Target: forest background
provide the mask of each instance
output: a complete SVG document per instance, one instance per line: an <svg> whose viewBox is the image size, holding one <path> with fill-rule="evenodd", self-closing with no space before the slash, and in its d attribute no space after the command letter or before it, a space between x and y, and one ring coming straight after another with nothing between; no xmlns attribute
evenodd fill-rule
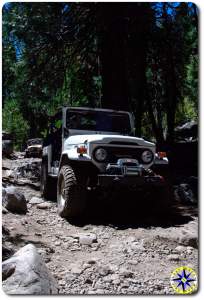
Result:
<svg viewBox="0 0 204 300"><path fill-rule="evenodd" d="M144 136L149 139L156 141L158 145L171 144L174 140L175 127L189 121L198 120L198 8L192 3L177 2L95 3L74 2L72 3L54 2L40 3L13 2L5 4L3 8L2 47L3 60L2 67L3 75L2 98L3 110L2 115L3 129L13 134L17 148L22 148L27 138L45 136L50 116L62 105L100 107L133 111L135 118L136 136Z"/></svg>

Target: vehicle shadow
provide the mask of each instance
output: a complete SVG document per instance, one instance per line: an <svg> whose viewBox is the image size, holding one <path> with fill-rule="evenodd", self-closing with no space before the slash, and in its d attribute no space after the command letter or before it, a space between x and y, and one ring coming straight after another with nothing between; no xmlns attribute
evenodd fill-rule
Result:
<svg viewBox="0 0 204 300"><path fill-rule="evenodd" d="M137 228L160 227L166 228L174 226L175 227L189 222L198 215L198 208L194 206L184 206L173 198L172 199L170 205L162 208L156 204L156 200L150 194L147 198L141 194L137 194L137 196L133 193L125 191L117 191L119 192L110 193L110 195L105 195L92 194L89 198L89 204L85 216L81 219L68 221L76 226L82 227L88 224L99 225L104 225L114 227L120 230L124 230L130 228Z"/></svg>

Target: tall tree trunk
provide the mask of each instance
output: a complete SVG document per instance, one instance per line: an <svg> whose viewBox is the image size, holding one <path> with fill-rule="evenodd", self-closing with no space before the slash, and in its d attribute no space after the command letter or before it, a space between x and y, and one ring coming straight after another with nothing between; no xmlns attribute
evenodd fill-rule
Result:
<svg viewBox="0 0 204 300"><path fill-rule="evenodd" d="M146 59L147 41L147 37L151 20L151 12L150 5L147 3L138 4L132 3L128 5L130 20L129 28L130 36L128 47L129 51L128 53L129 85L129 91L131 99L132 109L135 115L135 131L137 136L141 136L142 123L142 119L144 110L144 104L146 96Z"/></svg>
<svg viewBox="0 0 204 300"><path fill-rule="evenodd" d="M166 82L167 100L168 98L167 105L167 143L171 145L174 141L174 139L175 117L178 99L177 82L176 84L175 68L174 63L172 50L170 46L169 44L167 53L166 76Z"/></svg>
<svg viewBox="0 0 204 300"><path fill-rule="evenodd" d="M151 124L152 125L152 129L156 139L158 147L162 147L164 144L164 140L163 131L161 127L157 124L156 119L153 112L153 109L150 97L148 94L146 97L146 101Z"/></svg>
<svg viewBox="0 0 204 300"><path fill-rule="evenodd" d="M146 45L146 40L145 36L149 25L149 4L129 3L112 3L104 4L104 3L99 6L100 10L99 17L99 22L101 25L101 30L100 34L102 35L101 44L101 50L100 57L102 68L102 82L103 86L102 91L102 106L105 107L124 110L133 110L136 117L136 132L138 136L141 136L141 128L145 91Z"/></svg>
<svg viewBox="0 0 204 300"><path fill-rule="evenodd" d="M178 95L176 78L174 61L173 52L171 41L171 40L168 41L166 45L165 52L165 56L166 58L163 66L165 74L167 101L167 142L170 146L174 141L175 117L178 99ZM165 3L163 7L163 16L165 19L165 23L164 23L166 30L166 34L170 36L171 35L172 27L171 29L172 24L168 22L167 9L167 4Z"/></svg>
<svg viewBox="0 0 204 300"><path fill-rule="evenodd" d="M99 5L101 18L103 18L103 25L101 44L101 51L100 55L102 79L102 107L107 108L111 108L125 110L129 110L128 92L127 77L127 68L126 64L127 50L126 46L127 34L127 21L125 17L125 9L124 4L116 3L117 4L112 3L104 4Z"/></svg>

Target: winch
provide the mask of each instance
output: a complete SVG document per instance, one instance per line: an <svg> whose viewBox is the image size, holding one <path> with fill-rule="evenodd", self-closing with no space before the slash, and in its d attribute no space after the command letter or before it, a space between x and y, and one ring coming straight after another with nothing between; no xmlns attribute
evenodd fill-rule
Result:
<svg viewBox="0 0 204 300"><path fill-rule="evenodd" d="M143 169L144 169L142 165L139 164L138 160L129 158L125 158L121 159L118 159L117 163L116 164L110 163L108 164L106 169L106 173L110 175L129 175L138 176L142 176Z"/></svg>

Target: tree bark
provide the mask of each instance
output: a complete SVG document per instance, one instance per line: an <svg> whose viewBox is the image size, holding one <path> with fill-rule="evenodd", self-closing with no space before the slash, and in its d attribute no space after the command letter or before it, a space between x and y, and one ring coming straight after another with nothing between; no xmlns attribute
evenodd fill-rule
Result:
<svg viewBox="0 0 204 300"><path fill-rule="evenodd" d="M127 56L127 21L125 17L125 8L124 4L116 3L117 4L112 3L104 4L99 5L102 27L100 46L101 51L100 54L102 81L102 107L107 108L111 108L125 110L129 110L129 99L128 95L127 74L126 58Z"/></svg>
<svg viewBox="0 0 204 300"><path fill-rule="evenodd" d="M145 94L146 43L145 35L149 25L149 4L129 3L112 3L104 4L104 3L99 6L100 10L99 17L99 22L101 25L101 44L99 48L101 49L100 58L102 69L102 94L102 106L108 108L127 110L132 110L135 114L136 120L135 124L137 136L141 136L141 129L143 109Z"/></svg>

